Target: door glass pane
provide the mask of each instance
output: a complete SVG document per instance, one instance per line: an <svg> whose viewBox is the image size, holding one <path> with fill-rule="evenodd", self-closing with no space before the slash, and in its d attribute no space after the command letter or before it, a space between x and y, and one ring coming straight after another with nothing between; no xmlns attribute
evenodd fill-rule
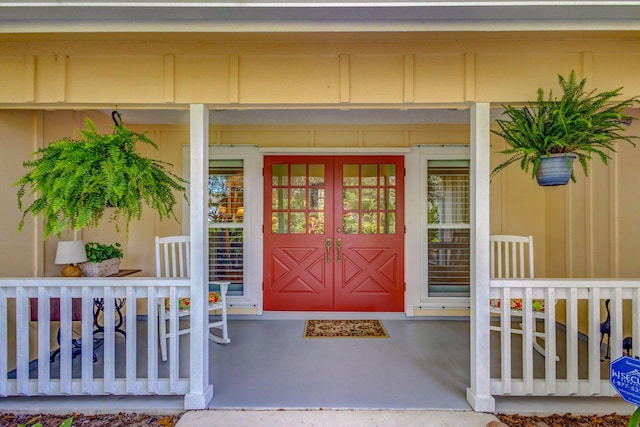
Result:
<svg viewBox="0 0 640 427"><path fill-rule="evenodd" d="M359 190L356 188L344 188L343 191L343 208L346 210L355 210L359 208Z"/></svg>
<svg viewBox="0 0 640 427"><path fill-rule="evenodd" d="M361 234L377 234L378 229L377 218L377 212L364 212L362 215L362 221Z"/></svg>
<svg viewBox="0 0 640 427"><path fill-rule="evenodd" d="M288 234L288 212L274 212L272 215L272 232L276 234Z"/></svg>
<svg viewBox="0 0 640 427"><path fill-rule="evenodd" d="M378 181L378 175L377 164L362 164L362 186L376 186Z"/></svg>
<svg viewBox="0 0 640 427"><path fill-rule="evenodd" d="M377 209L378 207L377 197L378 193L377 189L371 189L364 188L362 191L362 200L361 209L366 210Z"/></svg>
<svg viewBox="0 0 640 427"><path fill-rule="evenodd" d="M324 234L325 229L324 224L324 213L317 212L319 213L309 213L309 234Z"/></svg>
<svg viewBox="0 0 640 427"><path fill-rule="evenodd" d="M272 209L277 210L284 210L288 209L289 204L288 203L288 188L273 188L272 191Z"/></svg>
<svg viewBox="0 0 640 427"><path fill-rule="evenodd" d="M307 230L306 229L307 224L306 223L306 212L291 212L290 215L291 220L290 227L290 234L305 234Z"/></svg>
<svg viewBox="0 0 640 427"><path fill-rule="evenodd" d="M325 172L324 165L320 164L310 164L309 167L309 185L315 186L324 185L325 181Z"/></svg>
<svg viewBox="0 0 640 427"><path fill-rule="evenodd" d="M291 164L291 186L303 186L307 184L306 175L307 175L306 164Z"/></svg>
<svg viewBox="0 0 640 427"><path fill-rule="evenodd" d="M272 166L272 185L277 186L288 185L288 165L284 164L276 164Z"/></svg>
<svg viewBox="0 0 640 427"><path fill-rule="evenodd" d="M325 202L325 188L309 188L310 196L310 203L309 210L324 210Z"/></svg>
<svg viewBox="0 0 640 427"><path fill-rule="evenodd" d="M306 189L302 188L292 188L291 193L290 208L293 210L300 210L306 208Z"/></svg>
<svg viewBox="0 0 640 427"><path fill-rule="evenodd" d="M358 234L359 216L358 212L351 212L343 215L343 234Z"/></svg>
<svg viewBox="0 0 640 427"><path fill-rule="evenodd" d="M396 190L392 188L387 188L389 189L386 189L387 196L386 197L387 201L387 205L386 209L391 210L395 210L396 208Z"/></svg>
<svg viewBox="0 0 640 427"><path fill-rule="evenodd" d="M359 165L355 164L344 164L343 167L343 186L355 186L359 185Z"/></svg>
<svg viewBox="0 0 640 427"><path fill-rule="evenodd" d="M396 214L393 212L380 212L380 227L379 234L396 234Z"/></svg>
<svg viewBox="0 0 640 427"><path fill-rule="evenodd" d="M395 186L396 182L396 164L381 164L380 167L380 186Z"/></svg>

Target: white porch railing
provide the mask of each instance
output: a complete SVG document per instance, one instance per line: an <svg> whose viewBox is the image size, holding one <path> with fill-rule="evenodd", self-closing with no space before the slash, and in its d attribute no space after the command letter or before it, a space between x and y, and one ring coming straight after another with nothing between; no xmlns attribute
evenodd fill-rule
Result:
<svg viewBox="0 0 640 427"><path fill-rule="evenodd" d="M600 347L600 324L605 320L606 314L601 315L605 300L610 299L611 326L610 331L610 360L615 360L623 355L622 339L630 335L634 344L633 355L640 355L640 280L591 279L491 279L490 284L490 297L508 301L512 299L522 299L522 317L515 317L507 304L502 304L501 315L492 317L492 324L500 320L501 332L491 332L501 337L498 355L492 349L491 360L500 360L500 368L491 371L491 391L492 395L571 396L613 396L617 394L609 382L609 360L600 361L607 349ZM534 321L532 302L538 299L545 300L544 321ZM533 352L534 332L535 327L544 334L544 340L537 339L545 349L545 357ZM522 327L522 346L519 347L520 335L513 334L509 326L515 321ZM563 311L565 315L558 319L557 314ZM556 361L555 354L560 360Z"/></svg>
<svg viewBox="0 0 640 427"><path fill-rule="evenodd" d="M178 340L171 338L169 344L168 373L159 376L158 339L158 297L166 297L176 307L178 297L190 297L190 281L186 279L132 278L83 278L79 279L55 278L19 278L15 279L0 279L0 368L0 396L27 395L184 395L189 393L188 356L183 364L187 377L180 377ZM57 333L57 328L51 328L51 315L49 302L51 298L60 298L60 330L59 377L52 378L50 356L52 349L49 344ZM101 373L94 369L94 302L103 299L104 304L103 321L105 332L101 333L103 366ZM30 374L30 326L37 323L37 371ZM116 337L115 327L117 323L116 300L124 299L126 314L122 328L126 330L126 339L121 336ZM81 354L73 360L71 345L74 323L80 323ZM82 322L72 322L72 303L74 298L82 298ZM146 307L147 315L146 325L137 321L137 303L142 301ZM37 322L31 322L30 297L38 299ZM9 325L15 325L16 338L14 347L8 348ZM8 354L16 354L16 370L9 369ZM169 329L177 330L178 319L175 313L170 319ZM139 327L141 334L146 334L146 344L140 345L138 341ZM124 371L121 350L116 353L116 341L121 348L124 339ZM9 308L15 304L15 316L9 317ZM78 375L78 362L82 367ZM146 369L141 360L146 359ZM162 372L168 371L164 366Z"/></svg>

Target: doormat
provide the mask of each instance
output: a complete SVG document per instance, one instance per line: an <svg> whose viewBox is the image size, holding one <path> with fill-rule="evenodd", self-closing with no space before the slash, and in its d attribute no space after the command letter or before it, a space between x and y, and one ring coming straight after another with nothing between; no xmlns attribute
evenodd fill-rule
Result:
<svg viewBox="0 0 640 427"><path fill-rule="evenodd" d="M388 338L389 336L380 320L307 320L305 325L304 338Z"/></svg>

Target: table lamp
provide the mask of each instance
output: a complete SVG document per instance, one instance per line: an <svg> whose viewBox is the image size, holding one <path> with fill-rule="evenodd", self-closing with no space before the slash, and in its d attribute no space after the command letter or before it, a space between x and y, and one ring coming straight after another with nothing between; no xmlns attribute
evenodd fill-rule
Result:
<svg viewBox="0 0 640 427"><path fill-rule="evenodd" d="M82 276L82 269L75 264L88 261L86 254L84 242L81 240L75 240L71 241L59 241L57 247L55 260L55 264L69 264L61 270L61 277L78 277Z"/></svg>

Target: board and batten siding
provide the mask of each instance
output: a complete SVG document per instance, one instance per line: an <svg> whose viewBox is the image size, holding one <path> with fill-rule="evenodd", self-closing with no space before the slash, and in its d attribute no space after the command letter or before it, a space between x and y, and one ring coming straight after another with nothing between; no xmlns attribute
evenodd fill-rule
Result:
<svg viewBox="0 0 640 427"><path fill-rule="evenodd" d="M335 35L326 41L309 35L279 40L257 35L254 40L247 41L210 37L206 40L182 40L167 34L163 40L145 40L143 35L119 35L119 40L76 37L76 41L34 39L22 41L18 39L5 41L0 50L0 105L29 103L42 104L59 103L86 105L99 103L161 105L200 103L222 106L328 106L401 105L409 108L413 105L467 105L471 102L520 102L529 100L537 87L556 87L556 74L573 70L588 78L591 86L600 88L624 86L627 93L640 93L640 41L613 33L597 36L558 33L550 36L503 33L473 37L467 34L452 33L441 35L417 34L379 36Z"/></svg>

